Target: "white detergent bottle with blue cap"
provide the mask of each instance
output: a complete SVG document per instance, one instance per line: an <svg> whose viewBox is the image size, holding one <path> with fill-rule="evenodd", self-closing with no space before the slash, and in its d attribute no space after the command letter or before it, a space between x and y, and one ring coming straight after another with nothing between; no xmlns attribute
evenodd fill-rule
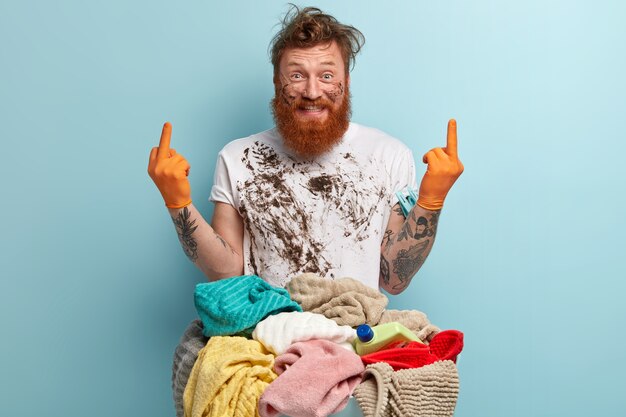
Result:
<svg viewBox="0 0 626 417"><path fill-rule="evenodd" d="M398 322L390 322L371 327L366 324L361 325L357 327L357 337L354 342L354 347L357 354L361 356L381 350L392 343L405 341L406 342L416 341L422 343L422 341L410 330Z"/></svg>

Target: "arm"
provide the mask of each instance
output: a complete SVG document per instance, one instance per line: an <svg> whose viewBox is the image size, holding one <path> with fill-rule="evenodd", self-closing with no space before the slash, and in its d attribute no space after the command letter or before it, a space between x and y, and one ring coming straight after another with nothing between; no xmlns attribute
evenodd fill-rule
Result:
<svg viewBox="0 0 626 417"><path fill-rule="evenodd" d="M445 148L435 148L426 153L423 158L423 162L429 165L420 185L419 196L416 204L405 219L399 205L394 206L381 246L379 286L388 292L395 295L406 289L413 277L423 264L431 250L434 243L440 211L443 206L444 199L454 183L464 170L463 163L458 159L457 148L456 121L452 119L448 122L447 144Z"/></svg>
<svg viewBox="0 0 626 417"><path fill-rule="evenodd" d="M217 203L214 211L213 226L209 225L193 205L188 177L190 167L186 159L169 147L171 136L171 124L165 123L159 146L152 149L149 160L148 173L161 193L174 223L184 252L195 265L211 280L215 280L243 274L243 221L234 207L224 203Z"/></svg>
<svg viewBox="0 0 626 417"><path fill-rule="evenodd" d="M407 218L405 219L400 208L399 204L395 204L381 246L381 267L379 281L379 286L391 294L399 294L407 288L413 277L422 266L431 250L434 243L440 210L428 210L416 205L412 209Z"/></svg>
<svg viewBox="0 0 626 417"><path fill-rule="evenodd" d="M243 274L243 222L237 210L228 204L216 203L211 227L192 204L178 209L169 208L169 212L175 226L183 251L187 256L211 281Z"/></svg>

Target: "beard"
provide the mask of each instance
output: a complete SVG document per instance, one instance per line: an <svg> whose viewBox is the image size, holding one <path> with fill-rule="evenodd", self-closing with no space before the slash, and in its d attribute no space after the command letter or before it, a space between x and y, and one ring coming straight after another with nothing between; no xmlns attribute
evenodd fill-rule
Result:
<svg viewBox="0 0 626 417"><path fill-rule="evenodd" d="M314 100L307 99L300 96L289 100L277 86L275 96L271 102L272 111L277 128L283 139L286 146L300 156L307 158L315 157L324 154L338 143L348 129L351 115L351 106L349 89L347 85L341 97L343 100L337 108L335 102L326 98L321 98ZM311 105L320 107L327 110L327 116L325 120L303 120L296 115L297 110ZM330 96L332 97L341 98L338 96Z"/></svg>

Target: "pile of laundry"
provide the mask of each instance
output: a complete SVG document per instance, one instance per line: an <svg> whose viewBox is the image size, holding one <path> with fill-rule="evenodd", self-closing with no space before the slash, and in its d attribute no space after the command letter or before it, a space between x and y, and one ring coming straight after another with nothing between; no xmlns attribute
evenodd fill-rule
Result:
<svg viewBox="0 0 626 417"><path fill-rule="evenodd" d="M304 274L291 280L286 288L273 287L257 276L251 275L198 284L195 289L194 300L200 319L192 322L184 333L174 355L172 382L177 417L277 416L306 417L321 417L340 412L346 405L351 395L355 397L365 417L392 416L452 416L457 402L459 385L456 359L463 346L463 334L455 330L441 330L430 323L425 313L414 310L385 310L389 300L385 295L351 278L328 280L312 274ZM399 323L412 331L420 341L387 346L382 350L360 356L355 353L356 327L363 324L373 326L393 322Z"/></svg>

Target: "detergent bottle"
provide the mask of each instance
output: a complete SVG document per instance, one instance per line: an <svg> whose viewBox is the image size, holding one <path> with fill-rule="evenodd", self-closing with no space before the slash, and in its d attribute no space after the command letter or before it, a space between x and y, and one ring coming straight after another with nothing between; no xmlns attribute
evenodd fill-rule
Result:
<svg viewBox="0 0 626 417"><path fill-rule="evenodd" d="M422 341L410 330L398 322L390 322L371 327L366 324L361 325L357 327L357 337L354 342L354 347L357 354L361 356L381 350L392 343L405 341L407 342L416 341L422 343Z"/></svg>

